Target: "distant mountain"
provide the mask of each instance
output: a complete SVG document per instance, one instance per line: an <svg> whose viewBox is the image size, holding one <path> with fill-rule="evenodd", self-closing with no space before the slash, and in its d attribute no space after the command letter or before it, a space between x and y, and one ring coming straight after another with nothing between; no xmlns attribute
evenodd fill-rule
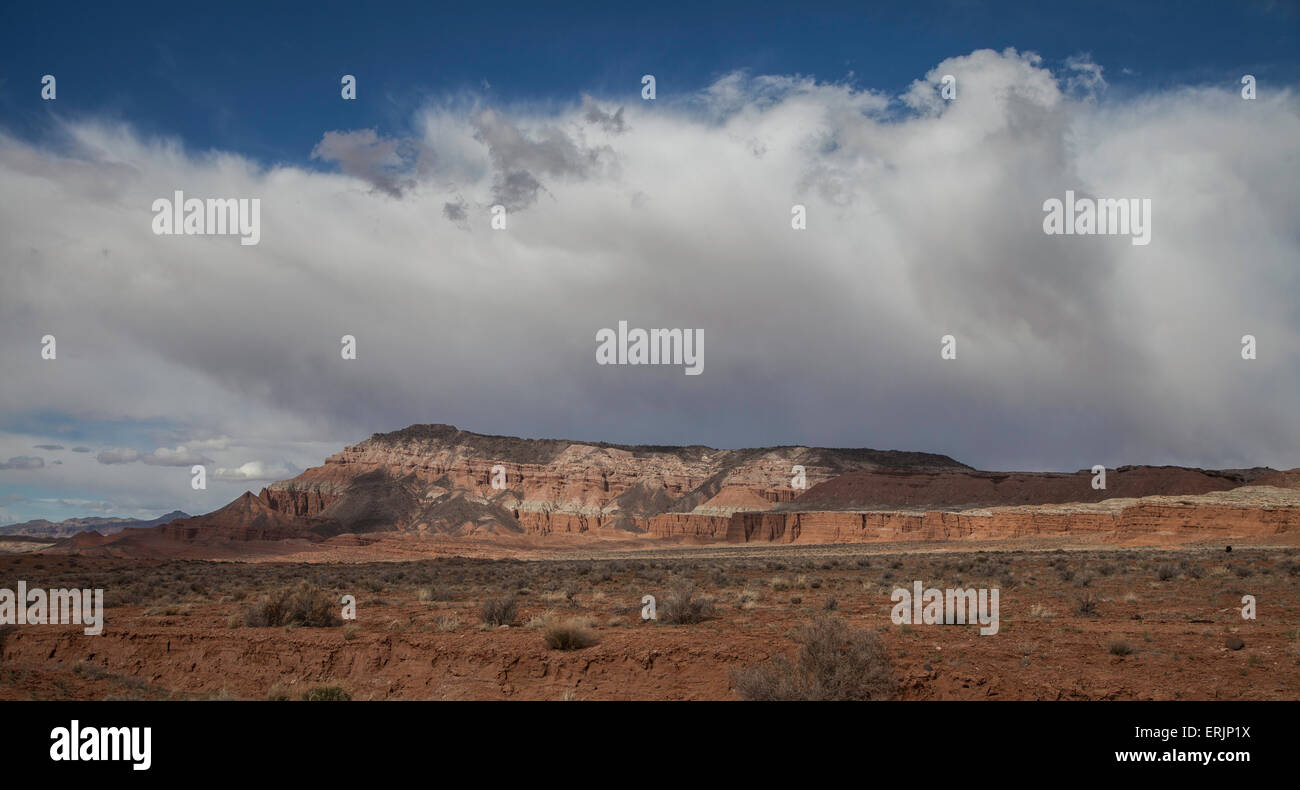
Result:
<svg viewBox="0 0 1300 790"><path fill-rule="evenodd" d="M271 484L260 496L272 510L301 519L316 519L309 527L318 535L388 531L409 531L447 535L586 533L643 534L654 531L657 516L673 521L686 514L723 519L740 510L764 510L795 497L802 490L791 487L797 474L810 487L846 472L881 469L960 473L971 469L945 455L888 450L786 446L724 450L702 446L625 445L574 440L532 439L480 434L441 424L415 426L374 436L337 454L292 479Z"/></svg>
<svg viewBox="0 0 1300 790"><path fill-rule="evenodd" d="M42 519L0 526L0 536L17 535L56 538L63 538L87 531L93 530L105 535L116 533L126 528L150 528L179 519L189 518L188 514L178 510L152 519L145 520L120 517L83 517L54 522Z"/></svg>
<svg viewBox="0 0 1300 790"><path fill-rule="evenodd" d="M363 533L384 533L380 540L463 537L509 544L551 536L699 542L795 542L810 543L1011 538L1066 535L1159 541L1235 537L1270 539L1300 525L1300 471L1260 468L1225 470L1139 466L1112 467L1102 487L1094 487L1093 473L985 472L938 454L875 449L786 446L727 450L698 446L657 446L484 435L445 425L418 425L390 433L376 434L292 478L243 495L220 510L142 530L132 529L108 536L85 531L49 551L124 556L234 557L271 551L271 544L292 544L293 552L337 548Z"/></svg>

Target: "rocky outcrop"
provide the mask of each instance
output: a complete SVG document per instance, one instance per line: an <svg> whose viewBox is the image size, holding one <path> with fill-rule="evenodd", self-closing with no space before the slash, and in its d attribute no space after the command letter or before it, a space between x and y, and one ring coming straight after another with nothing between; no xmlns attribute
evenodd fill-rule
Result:
<svg viewBox="0 0 1300 790"><path fill-rule="evenodd" d="M711 515L681 514L674 513L656 516L649 520L646 530L653 536L663 538L693 537L722 540L726 539L733 517Z"/></svg>
<svg viewBox="0 0 1300 790"><path fill-rule="evenodd" d="M1151 538L1174 541L1222 538L1265 538L1300 529L1300 490L1252 486L1208 494L1175 497L1163 496L1107 500L1097 503L989 508L958 511L880 511L860 512L834 511L737 513L731 517L726 535L729 542L827 543L932 540L982 540L1071 535L1102 535L1116 539Z"/></svg>
<svg viewBox="0 0 1300 790"><path fill-rule="evenodd" d="M82 542L115 551L145 538L176 544L342 540L343 536L393 532L435 537L532 536L644 537L687 542L741 542L813 543L1020 538L1077 534L1161 540L1224 535L1261 536L1287 531L1295 525L1300 474L1263 469L1210 471L1177 467L1122 467L1107 471L1106 489L1094 489L1092 473L997 473L974 470L945 456L921 453L795 446L721 450L705 447L637 446L482 435L443 425L423 425L373 437L329 457L325 463L201 517L177 520L149 531L125 530L122 536L86 537ZM802 467L808 490L793 488L795 467ZM1258 480L1275 484L1242 488Z"/></svg>
<svg viewBox="0 0 1300 790"><path fill-rule="evenodd" d="M794 502L776 507L780 510L875 510L962 509L997 506L1038 505L1068 502L1099 502L1106 499L1166 495L1200 494L1237 488L1275 472L1263 468L1243 470L1206 470L1167 466L1124 466L1106 471L1105 488L1093 488L1093 474L1085 469L1075 473L998 473L973 470L917 473L903 470L866 470L846 473L814 486Z"/></svg>
<svg viewBox="0 0 1300 790"><path fill-rule="evenodd" d="M247 492L227 506L206 515L173 521L150 530L160 537L181 542L220 540L242 542L253 541L282 540L296 538L319 539L309 530L314 526L311 522L294 518L272 508L267 500Z"/></svg>
<svg viewBox="0 0 1300 790"><path fill-rule="evenodd" d="M795 466L803 466L806 485L814 486L849 471L883 469L960 472L969 468L943 455L890 451L791 447L721 450L705 447L632 446L557 440L535 440L477 434L444 425L426 425L374 437L342 451L292 480L274 483L260 495L274 509L289 516L320 519L332 523L335 531L411 530L458 534L465 524L438 512L441 504L459 497L490 509L498 529L545 535L555 533L724 537L726 519L736 512L765 509L794 500L800 492L791 487ZM505 487L493 487L495 470Z"/></svg>

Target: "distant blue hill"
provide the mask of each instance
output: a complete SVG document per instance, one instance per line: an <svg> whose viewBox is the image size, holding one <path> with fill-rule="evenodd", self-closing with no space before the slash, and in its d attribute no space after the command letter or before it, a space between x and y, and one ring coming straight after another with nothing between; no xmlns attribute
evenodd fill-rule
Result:
<svg viewBox="0 0 1300 790"><path fill-rule="evenodd" d="M106 535L118 532L126 528L143 527L152 527L168 523L176 519L189 518L188 514L178 510L155 518L146 520L121 517L84 517L68 519L60 522L53 522L42 519L0 526L0 536L21 535L52 538L65 538L85 531L94 530Z"/></svg>

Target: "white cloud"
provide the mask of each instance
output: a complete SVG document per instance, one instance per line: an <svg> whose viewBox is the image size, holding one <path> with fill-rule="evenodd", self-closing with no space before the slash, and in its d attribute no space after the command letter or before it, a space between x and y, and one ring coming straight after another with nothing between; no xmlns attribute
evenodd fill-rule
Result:
<svg viewBox="0 0 1300 790"><path fill-rule="evenodd" d="M220 480L236 482L241 481L273 481L291 477L298 472L286 464L267 464L260 461L251 461L232 469L219 468L214 471L213 477Z"/></svg>
<svg viewBox="0 0 1300 790"><path fill-rule="evenodd" d="M1290 410L1300 399L1297 161L1300 113L1295 93L1279 86L1243 103L1233 84L1092 100L1067 82L1102 79L1083 58L1056 76L1032 55L982 51L942 61L897 99L804 77L731 75L686 100L575 102L560 111L461 103L428 106L416 119L419 166L388 154L386 138L333 137L327 150L366 169L337 174L257 164L232 153L194 153L115 124L68 121L59 147L0 137L0 353L9 368L0 415L48 412L170 423L262 445L247 454L307 461L287 448L308 439L330 448L415 422L448 422L484 432L642 442L749 446L790 442L940 451L984 468L1085 468L1099 462L1298 466L1300 427ZM1041 202L1066 191L1153 200L1153 243L1136 248L1123 239L1043 236ZM625 319L634 326L703 328L708 336L706 373L596 366L594 333ZM188 195L261 197L262 243L251 248L229 238L152 236L150 202L179 189ZM214 453L230 481L279 476L278 470L190 441L189 451ZM171 497L188 479L136 466L139 484ZM505 198L514 206L506 232L488 228L488 207ZM58 335L57 364L31 353L44 332ZM1247 332L1259 338L1260 359L1243 362L1238 339ZM944 73L958 77L958 100L946 104L936 90ZM958 360L939 360L939 337L957 335ZM790 230L790 206L808 206L808 230ZM341 335L357 336L358 360L339 358ZM137 451L105 450L119 464Z"/></svg>

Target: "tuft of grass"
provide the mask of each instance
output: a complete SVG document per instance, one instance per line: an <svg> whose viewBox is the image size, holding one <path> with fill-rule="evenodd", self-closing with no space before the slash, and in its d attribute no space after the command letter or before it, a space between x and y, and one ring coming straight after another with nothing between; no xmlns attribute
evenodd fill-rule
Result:
<svg viewBox="0 0 1300 790"><path fill-rule="evenodd" d="M267 700L272 701L290 701L292 698L287 687L280 683L275 683L268 691Z"/></svg>
<svg viewBox="0 0 1300 790"><path fill-rule="evenodd" d="M1120 656L1126 656L1131 654L1135 651L1125 640L1112 640L1108 646L1108 652L1113 655Z"/></svg>
<svg viewBox="0 0 1300 790"><path fill-rule="evenodd" d="M590 621L585 618L572 618L561 621L553 621L545 626L543 632L543 639L547 649L558 650L576 650L585 648L596 644L598 640L590 628Z"/></svg>
<svg viewBox="0 0 1300 790"><path fill-rule="evenodd" d="M542 614L534 616L528 620L524 627L530 629L538 629L543 628L553 622L557 616L553 609L547 609Z"/></svg>
<svg viewBox="0 0 1300 790"><path fill-rule="evenodd" d="M1097 600L1090 594L1086 594L1076 601L1075 612L1076 615L1082 617L1095 617L1099 616L1097 605Z"/></svg>

